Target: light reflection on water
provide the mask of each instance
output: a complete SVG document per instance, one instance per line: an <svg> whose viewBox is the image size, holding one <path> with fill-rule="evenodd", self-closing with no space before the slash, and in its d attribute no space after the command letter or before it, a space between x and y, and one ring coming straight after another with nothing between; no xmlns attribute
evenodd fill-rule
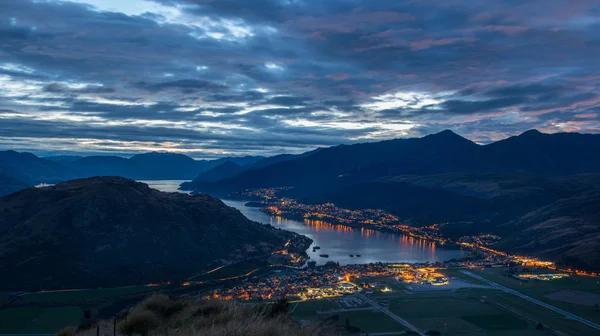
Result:
<svg viewBox="0 0 600 336"><path fill-rule="evenodd" d="M391 234L364 228L358 229L345 226L332 225L326 222L306 220L303 222L270 215L261 212L259 208L251 207L246 207L242 201L223 200L224 203L237 209L248 218L255 221L298 233L313 239L314 243L307 251L311 259L322 265L331 260L344 264L382 262L415 262L442 261L467 256L467 252L459 250L449 250L441 248L434 243L406 236ZM166 180L159 181L140 181L148 184L153 188L168 192L180 192L177 187L184 181ZM321 246L320 250L313 251L312 246ZM330 258L321 258L319 254L328 254ZM362 257L356 257L358 253ZM351 254L356 256L350 258Z"/></svg>
<svg viewBox="0 0 600 336"><path fill-rule="evenodd" d="M159 190L165 192L173 192L184 193L188 194L191 192L183 191L178 189L181 184L189 181L183 180L140 180L137 182L147 183L151 188Z"/></svg>
<svg viewBox="0 0 600 336"><path fill-rule="evenodd" d="M223 200L224 203L237 209L249 219L301 234L313 239L314 243L307 252L311 258L319 264L323 264L330 260L344 264L382 262L415 262L442 261L466 256L467 252L460 250L450 250L439 248L435 243L406 236L382 232L364 228L357 228L335 225L321 221L307 220L303 222L270 215L261 212L259 208L251 207L246 207L242 201ZM320 250L313 251L312 246L321 246ZM321 258L319 254L328 254L330 258ZM357 253L362 257L356 257Z"/></svg>

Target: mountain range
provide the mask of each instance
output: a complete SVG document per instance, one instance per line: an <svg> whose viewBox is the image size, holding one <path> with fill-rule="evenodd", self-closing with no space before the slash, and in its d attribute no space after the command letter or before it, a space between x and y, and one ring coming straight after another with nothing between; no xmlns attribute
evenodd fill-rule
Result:
<svg viewBox="0 0 600 336"><path fill-rule="evenodd" d="M517 136L486 145L479 145L450 131L446 131L421 138L398 139L379 142L337 146L323 149L304 157L277 163L257 169L251 169L241 174L212 183L200 182L190 187L197 191L217 193L227 193L251 188L288 186L295 187L296 196L313 194L322 190L330 190L365 181L370 181L383 177L399 175L423 175L449 173L504 173L525 172L547 176L556 176L600 172L600 156L596 155L600 150L600 135L571 133L545 134L532 130Z"/></svg>
<svg viewBox="0 0 600 336"><path fill-rule="evenodd" d="M178 193L164 193L150 188L145 184L118 177L98 177L70 181L47 187L26 189L0 199L0 288L7 290L22 290L109 287L183 280L211 265L231 263L247 258L262 258L281 248L291 239L301 241L302 251L310 245L310 239L248 220L238 211L207 195L192 196Z"/></svg>
<svg viewBox="0 0 600 336"><path fill-rule="evenodd" d="M213 160L197 160L181 154L155 152L136 155L130 158L115 156L77 156L65 155L40 158L30 153L21 153L14 151L0 151L0 197L19 190L31 185L44 184L52 184L72 179L99 176L120 176L140 180L192 180L205 171L210 170L217 166L230 162L240 166L251 165L267 159L261 156L229 157Z"/></svg>
<svg viewBox="0 0 600 336"><path fill-rule="evenodd" d="M600 200L594 196L600 188L600 135L571 133L545 134L532 130L520 135L486 145L479 145L450 131L446 131L421 138L402 139L325 148L309 155L263 167L250 169L235 176L215 181L194 181L183 186L198 192L231 197L247 189L277 187L290 187L279 195L295 198L304 203L333 203L343 208L354 209L376 208L388 211L407 223L418 226L439 223L444 234L451 237L484 233L495 233L504 237L502 244L508 250L538 255L583 268L600 270L600 245L577 236L583 232L593 240L600 232L600 222L592 208L600 208Z"/></svg>
<svg viewBox="0 0 600 336"><path fill-rule="evenodd" d="M137 155L129 159L117 157L83 157L67 156L42 159L28 153L0 152L0 170L9 178L13 187L0 190L15 190L14 186L58 181L74 177L102 175L118 175L138 179L187 179L192 181L181 184L183 189L223 197L232 197L247 189L278 187L288 187L278 195L294 198L304 203L332 202L343 208L356 209L374 208L386 210L410 225L427 225L438 222L444 234L453 237L483 233L495 233L504 237L502 244L508 250L536 254L589 269L600 270L600 256L592 240L579 238L578 233L585 232L587 237L594 238L600 231L594 206L600 207L599 198L595 196L600 187L600 135L569 133L546 134L533 130L486 145L477 144L448 130L420 138L400 139L321 148L299 155L281 155L268 158L257 157L227 158L210 161L201 161L177 154L151 153Z"/></svg>

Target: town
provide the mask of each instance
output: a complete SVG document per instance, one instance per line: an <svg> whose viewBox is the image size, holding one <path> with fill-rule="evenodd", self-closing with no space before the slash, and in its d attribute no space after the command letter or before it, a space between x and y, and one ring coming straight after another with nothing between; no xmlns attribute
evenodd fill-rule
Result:
<svg viewBox="0 0 600 336"><path fill-rule="evenodd" d="M440 224L434 224L423 226L412 226L401 223L398 217L383 210L366 209L360 210L352 210L340 208L330 203L312 205L300 203L293 199L276 196L281 192L290 189L286 187L279 188L264 188L248 190L235 196L253 199L252 205L261 207L261 211L273 216L295 219L303 219L310 224L316 224L325 223L352 228L357 228L394 233L422 240L438 243L442 246L452 246L478 252L489 258L495 258L505 261L512 261L529 266L546 268L575 274L593 276L597 273L558 267L554 262L540 260L527 256L511 255L503 251L494 249L493 246L500 241L502 237L492 234L482 233L470 236L462 236L454 239L443 236L440 232Z"/></svg>
<svg viewBox="0 0 600 336"><path fill-rule="evenodd" d="M207 299L237 300L248 301L273 301L283 298L291 300L302 300L338 297L354 293L362 289L367 289L367 294L376 291L389 291L389 288L378 283L376 279L383 278L393 279L398 282L420 289L442 288L449 285L453 282L448 274L457 270L466 269L504 268L506 273L519 280L540 280L545 281L563 278L575 273L567 273L550 269L544 264L533 265L530 260L523 260L488 253L476 258L467 258L462 260L432 263L413 263L389 264L383 263L340 265L332 260L322 266L312 265L308 267L273 271L269 277L248 276L233 286L212 290L202 296Z"/></svg>

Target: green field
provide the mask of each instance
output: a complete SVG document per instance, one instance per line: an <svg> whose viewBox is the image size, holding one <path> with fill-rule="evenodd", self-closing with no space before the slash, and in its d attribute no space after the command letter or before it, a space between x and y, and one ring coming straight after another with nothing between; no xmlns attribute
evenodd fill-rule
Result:
<svg viewBox="0 0 600 336"><path fill-rule="evenodd" d="M593 307L571 303L555 300L546 297L546 295L557 292L567 290L573 290L595 294L600 294L600 278L596 277L580 276L573 276L566 278L548 281L533 281L523 282L513 278L504 275L503 269L486 269L469 270L474 273L509 288L517 290L522 293L584 318L588 319L596 323L600 323L600 313Z"/></svg>
<svg viewBox="0 0 600 336"><path fill-rule="evenodd" d="M24 303L46 303L50 302L65 303L77 303L89 301L95 301L127 295L137 294L155 291L164 287L134 286L129 287L113 288L86 290L69 291L47 292L42 292L23 295L18 298L15 303L21 304Z"/></svg>
<svg viewBox="0 0 600 336"><path fill-rule="evenodd" d="M83 321L84 315L83 311L80 307L72 306L66 306L64 307L43 308L31 307L27 307L9 308L0 310L0 334L7 333L31 334L40 333L54 333L64 327L73 325L77 326Z"/></svg>
<svg viewBox="0 0 600 336"><path fill-rule="evenodd" d="M390 300L390 310L397 315L409 321L422 330L437 330L441 332L446 331L446 335L506 335L508 330L513 335L534 335L537 330L526 322L492 305L483 303L478 298L482 292L473 292L469 294L465 291L457 295L437 293L437 296L423 297L415 295L413 299L402 299Z"/></svg>
<svg viewBox="0 0 600 336"><path fill-rule="evenodd" d="M337 301L342 299L326 299L305 301L291 304L289 309L293 311L292 316L298 320L308 320L316 322L326 319L338 314L340 326L344 326L347 318L351 326L358 327L364 332L372 333L383 332L399 332L405 330L403 326L383 313L370 310L347 311L330 314L319 314L316 312L324 312L330 310L342 308Z"/></svg>
<svg viewBox="0 0 600 336"><path fill-rule="evenodd" d="M387 332L397 332L406 330L403 326L383 313L367 310L360 311L351 311L338 313L340 326L344 326L347 318L352 326L360 328L362 332L372 333Z"/></svg>
<svg viewBox="0 0 600 336"><path fill-rule="evenodd" d="M339 308L332 300L324 299L320 300L314 300L306 301L295 303L290 303L290 310L293 311L293 316L298 319L311 319L320 318L317 314L318 311L325 311Z"/></svg>
<svg viewBox="0 0 600 336"><path fill-rule="evenodd" d="M493 314L489 315L478 315L462 316L461 319L478 327L490 331L499 331L504 330L508 331L513 330L521 330L529 328L527 322L517 318L515 316L507 314Z"/></svg>
<svg viewBox="0 0 600 336"><path fill-rule="evenodd" d="M15 292L0 292L0 304L1 304L8 300L14 293Z"/></svg>

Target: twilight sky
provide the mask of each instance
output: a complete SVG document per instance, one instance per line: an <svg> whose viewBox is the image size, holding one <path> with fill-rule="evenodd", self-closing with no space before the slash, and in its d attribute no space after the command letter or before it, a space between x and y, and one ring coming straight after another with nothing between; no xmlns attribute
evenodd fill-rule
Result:
<svg viewBox="0 0 600 336"><path fill-rule="evenodd" d="M0 149L13 149L45 155L71 152L132 154L151 150L181 152L197 158L247 154L266 155L301 152L321 146L423 135L449 129L482 144L535 128L545 132L574 131L600 133L600 3L596 0L407 0L403 1L371 0L0 0Z"/></svg>

